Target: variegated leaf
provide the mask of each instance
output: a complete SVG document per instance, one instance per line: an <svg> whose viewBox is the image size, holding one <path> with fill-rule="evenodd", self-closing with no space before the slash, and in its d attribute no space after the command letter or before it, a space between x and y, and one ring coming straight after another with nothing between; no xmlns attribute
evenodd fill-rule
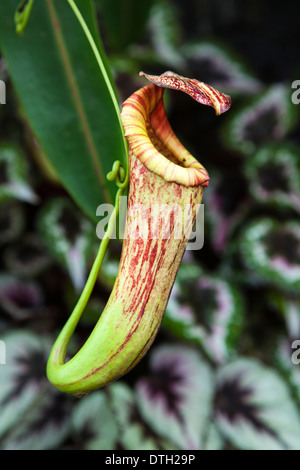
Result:
<svg viewBox="0 0 300 470"><path fill-rule="evenodd" d="M75 288L78 290L84 286L87 272L88 263L92 260L95 253L96 240L97 242L95 227L68 199L59 198L52 200L44 207L39 216L39 227L40 233L49 251L65 268L69 274Z"/></svg>
<svg viewBox="0 0 300 470"><path fill-rule="evenodd" d="M282 223L276 220L269 218L261 218L251 222L245 228L241 236L240 243L240 251L244 264L257 279L265 283L290 291L298 292L300 284L300 254L299 250L300 242L300 223L296 220L292 220Z"/></svg>
<svg viewBox="0 0 300 470"><path fill-rule="evenodd" d="M6 244L11 242L17 239L21 234L24 228L25 222L25 218L23 209L21 204L15 201L9 201L5 202L2 202L0 206L0 245Z"/></svg>
<svg viewBox="0 0 300 470"><path fill-rule="evenodd" d="M49 267L52 261L41 238L35 233L28 233L15 243L9 245L3 252L3 259L8 270L16 275L24 277L24 278L35 277L39 275Z"/></svg>
<svg viewBox="0 0 300 470"><path fill-rule="evenodd" d="M245 63L242 57L238 57L237 53L222 42L204 40L202 41L185 44L181 49L182 54L186 60L193 76L201 76L203 80L211 85L232 95L242 93L248 95L252 95L261 89L262 84Z"/></svg>
<svg viewBox="0 0 300 470"><path fill-rule="evenodd" d="M248 155L252 153L260 147L273 141L278 141L287 136L297 123L298 117L298 111L291 101L291 95L290 88L283 84L274 84L246 102L242 106L231 113L227 120L223 130L224 141L229 148L241 155Z"/></svg>
<svg viewBox="0 0 300 470"><path fill-rule="evenodd" d="M0 305L3 311L4 312L17 320L24 320L35 317L45 309L45 301L43 292L40 286L35 282L31 280L27 280L11 275L0 273Z"/></svg>
<svg viewBox="0 0 300 470"><path fill-rule="evenodd" d="M72 434L72 438L74 441L74 446L78 450L111 450L116 448L119 434L117 424L112 409L109 404L106 394L100 390L90 395L83 397L76 405L72 414L72 425L73 429Z"/></svg>
<svg viewBox="0 0 300 470"><path fill-rule="evenodd" d="M135 393L131 388L123 382L118 382L109 386L109 392L111 403L118 425L120 433L119 438L119 445L126 450L153 450L172 449L171 445L168 441L163 439L151 429L143 419L137 405Z"/></svg>
<svg viewBox="0 0 300 470"><path fill-rule="evenodd" d="M9 199L19 199L19 200L35 204L38 202L38 198L28 182L28 172L27 163L25 157L20 149L14 145L10 144L2 144L0 148L0 202Z"/></svg>
<svg viewBox="0 0 300 470"><path fill-rule="evenodd" d="M71 433L71 403L69 398L60 394L53 390L48 390L48 393L42 393L37 402L28 411L8 435L4 438L1 446L2 450L49 450L58 449L69 436Z"/></svg>
<svg viewBox="0 0 300 470"><path fill-rule="evenodd" d="M138 381L136 388L138 406L141 414L146 422L157 434L171 441L178 449L193 450L202 448L206 439L207 426L210 418L212 396L213 392L213 380L210 368L197 351L178 345L165 345L153 350L150 359L150 373Z"/></svg>
<svg viewBox="0 0 300 470"><path fill-rule="evenodd" d="M300 159L300 148L283 143L279 143L261 147L246 163L245 169L245 173L249 182L249 186L251 194L257 202L273 207L294 209L298 214L300 211L300 169L299 165Z"/></svg>
<svg viewBox="0 0 300 470"><path fill-rule="evenodd" d="M243 322L243 302L241 296L233 284L220 277L207 274L199 267L183 263L180 268L173 288L167 308L163 325L169 329L175 334L184 339L200 345L215 363L222 363L235 352L236 345Z"/></svg>
<svg viewBox="0 0 300 470"><path fill-rule="evenodd" d="M281 376L274 370L251 358L240 358L221 367L217 375L217 389L215 399L215 420L221 433L235 448L247 450L300 450L300 418L299 411L294 403L289 389Z"/></svg>
<svg viewBox="0 0 300 470"><path fill-rule="evenodd" d="M0 438L14 427L18 425L42 397L45 392L49 387L45 372L47 359L50 350L51 344L47 339L38 336L33 333L24 330L22 331L13 331L2 336L1 340L5 346L5 363L0 365Z"/></svg>

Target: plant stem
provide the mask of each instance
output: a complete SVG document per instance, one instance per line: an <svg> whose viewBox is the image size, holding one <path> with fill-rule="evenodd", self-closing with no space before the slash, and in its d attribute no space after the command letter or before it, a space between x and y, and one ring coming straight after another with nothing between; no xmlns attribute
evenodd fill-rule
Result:
<svg viewBox="0 0 300 470"><path fill-rule="evenodd" d="M94 54L99 67L102 74L104 78L110 95L116 112L122 133L124 146L125 150L125 154L127 158L127 164L128 162L128 149L124 134L122 125L120 117L120 111L118 101L108 76L100 54L98 48L92 35L83 17L74 0L67 0L74 13L78 20L86 36Z"/></svg>
<svg viewBox="0 0 300 470"><path fill-rule="evenodd" d="M114 231L116 221L119 211L119 205L120 197L126 188L126 179L124 183L119 185L115 200L115 206L108 223L107 229L103 238L101 241L95 260L84 288L78 301L73 311L56 341L55 347L59 352L59 358L61 365L64 362L69 342L88 302L97 279L100 268L102 262L111 236Z"/></svg>

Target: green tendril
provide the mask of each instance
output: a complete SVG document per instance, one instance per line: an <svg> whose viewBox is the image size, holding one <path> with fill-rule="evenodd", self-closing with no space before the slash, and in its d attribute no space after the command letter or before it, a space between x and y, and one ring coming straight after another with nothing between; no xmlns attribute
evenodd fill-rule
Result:
<svg viewBox="0 0 300 470"><path fill-rule="evenodd" d="M119 160L118 160L114 162L112 170L107 174L107 179L110 181L115 181L118 187L121 188L126 188L128 184L128 173L126 173L122 164Z"/></svg>
<svg viewBox="0 0 300 470"><path fill-rule="evenodd" d="M34 1L35 0L22 0L22 1L19 5L15 13L14 19L16 28L16 32L21 36L23 35L29 19L32 8Z"/></svg>

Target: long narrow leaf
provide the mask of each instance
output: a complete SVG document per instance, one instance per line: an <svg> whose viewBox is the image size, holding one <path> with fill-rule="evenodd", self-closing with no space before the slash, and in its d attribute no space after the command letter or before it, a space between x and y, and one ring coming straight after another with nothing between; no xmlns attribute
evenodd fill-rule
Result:
<svg viewBox="0 0 300 470"><path fill-rule="evenodd" d="M2 0L0 4L0 47L9 69L9 73L21 102L26 117L39 142L40 146L59 176L63 185L81 208L90 216L95 219L97 206L103 202L112 202L115 194L115 185L107 181L106 176L116 159L124 162L126 154L123 135L116 105L108 88L106 78L101 71L85 34L67 1L57 0L42 0L34 4L25 32L22 37L16 34L14 22L14 13L17 6L15 0ZM110 74L97 29L93 3L89 0L77 0L76 4L85 20L97 45L106 73L110 79Z"/></svg>

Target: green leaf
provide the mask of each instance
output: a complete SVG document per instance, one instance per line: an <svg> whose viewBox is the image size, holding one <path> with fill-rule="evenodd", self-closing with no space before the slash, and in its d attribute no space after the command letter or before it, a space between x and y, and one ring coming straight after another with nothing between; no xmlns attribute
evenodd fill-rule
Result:
<svg viewBox="0 0 300 470"><path fill-rule="evenodd" d="M124 49L133 43L138 42L142 39L145 32L146 23L149 15L150 9L153 3L153 0L145 0L138 2L134 0L118 0L116 8L116 3L109 0L95 0L95 4L100 15L100 22L103 26L110 47L115 51L119 51L124 52Z"/></svg>
<svg viewBox="0 0 300 470"><path fill-rule="evenodd" d="M67 1L51 0L36 2L31 12L30 21L23 37L19 37L15 31L14 16L16 5L15 0L3 0L0 5L0 45L12 80L22 105L24 114L36 136L42 152L49 160L64 186L80 207L96 221L96 209L101 202L113 202L116 191L115 184L107 181L106 176L115 160L125 162L126 152L123 133L120 122L118 106L115 95L111 93L111 79L107 63L100 41L92 2L87 0L78 0L77 5L89 28L97 46L104 66L104 74L100 69L86 36Z"/></svg>

